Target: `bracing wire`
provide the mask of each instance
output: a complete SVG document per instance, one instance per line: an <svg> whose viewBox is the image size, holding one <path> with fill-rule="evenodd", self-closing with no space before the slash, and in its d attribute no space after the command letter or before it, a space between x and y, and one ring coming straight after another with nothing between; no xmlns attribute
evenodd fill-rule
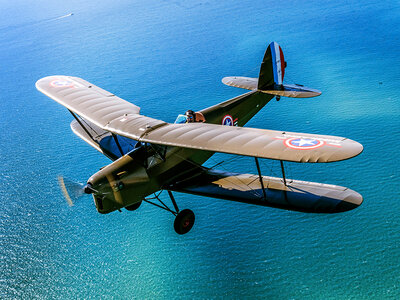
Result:
<svg viewBox="0 0 400 300"><path fill-rule="evenodd" d="M241 179L237 176L233 176L239 181L245 186L246 186L250 189L254 196L261 197L262 195L260 194L248 184ZM173 153L173 155L175 155L180 158L198 167L201 167L201 165L195 163L183 157L177 153ZM224 179L233 185L239 187L237 188L241 188L241 186L232 181L225 177ZM231 157L233 158L226 160L228 161L232 161L238 158L236 157ZM222 168L220 169L224 170L222 171L231 172L222 166ZM222 164L217 163L221 166ZM215 162L215 159L211 159L214 160Z"/></svg>

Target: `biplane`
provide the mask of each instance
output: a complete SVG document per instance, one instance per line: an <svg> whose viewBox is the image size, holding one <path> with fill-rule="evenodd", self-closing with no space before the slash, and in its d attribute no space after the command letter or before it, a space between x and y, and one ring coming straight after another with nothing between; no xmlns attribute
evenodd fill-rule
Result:
<svg viewBox="0 0 400 300"><path fill-rule="evenodd" d="M364 147L358 142L342 137L250 128L242 127L275 96L278 101L282 97L305 98L319 96L322 92L300 85L283 83L286 65L281 47L273 41L266 50L260 69L258 78L238 77L226 77L221 80L226 85L251 90L244 94L196 112L189 110L184 114L179 115L173 124L139 114L139 107L80 78L68 76L51 76L40 79L35 83L38 90L67 108L74 118L70 126L74 133L94 148L113 161L90 177L85 185L75 186L74 194L92 194L98 212L104 214L125 208L129 211L135 211L144 200L175 215L174 228L179 235L190 231L195 221L194 213L189 209L179 210L172 192L179 192L309 213L334 213L347 211L357 207L364 201L360 194L346 187L289 179L285 177L284 161L303 163L326 163L349 159L361 153ZM202 165L216 152L253 157L258 174L242 174L218 170ZM282 178L263 176L260 169L259 158L281 161ZM64 178L59 177L67 202L73 204L73 197ZM173 205L168 206L159 196L162 191L167 191Z"/></svg>

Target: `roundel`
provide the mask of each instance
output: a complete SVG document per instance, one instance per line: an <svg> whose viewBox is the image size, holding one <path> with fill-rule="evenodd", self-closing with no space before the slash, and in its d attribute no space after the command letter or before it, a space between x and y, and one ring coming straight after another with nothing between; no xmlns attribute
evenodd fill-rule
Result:
<svg viewBox="0 0 400 300"><path fill-rule="evenodd" d="M234 124L233 117L231 115L227 115L223 117L222 121L222 125L233 126Z"/></svg>
<svg viewBox="0 0 400 300"><path fill-rule="evenodd" d="M284 141L285 145L290 148L295 149L305 150L318 148L324 145L324 142L317 139L309 138L291 138Z"/></svg>
<svg viewBox="0 0 400 300"><path fill-rule="evenodd" d="M50 84L54 87L71 87L73 86L73 82L68 80L60 79L59 79L52 81Z"/></svg>

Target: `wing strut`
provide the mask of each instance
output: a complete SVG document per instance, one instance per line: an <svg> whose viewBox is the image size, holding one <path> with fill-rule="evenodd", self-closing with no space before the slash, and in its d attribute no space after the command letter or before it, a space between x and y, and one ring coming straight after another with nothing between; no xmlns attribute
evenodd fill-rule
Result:
<svg viewBox="0 0 400 300"><path fill-rule="evenodd" d="M259 164L258 159L256 156L255 159L257 169L259 176L259 181L260 181L263 193L264 200L266 200L266 194L264 185Z"/></svg>
<svg viewBox="0 0 400 300"><path fill-rule="evenodd" d="M121 147L117 137L113 132L112 135L112 136L122 156L124 156L124 153Z"/></svg>
<svg viewBox="0 0 400 300"><path fill-rule="evenodd" d="M259 162L257 157L254 157L259 177L259 180L262 188L264 200L266 200L267 199L264 185L263 180L263 179L260 168ZM284 165L282 160L280 160L280 162L282 173L284 185L287 186L287 183L285 174ZM286 190L284 192L285 196L285 200L287 197Z"/></svg>
<svg viewBox="0 0 400 300"><path fill-rule="evenodd" d="M281 168L283 177L284 185L287 186L286 180L284 167L283 162L284 161L280 160Z"/></svg>
<svg viewBox="0 0 400 300"><path fill-rule="evenodd" d="M91 135L87 129L82 123L79 119L72 111L68 109L68 110L80 125L92 140L95 141L95 140L92 135Z"/></svg>
<svg viewBox="0 0 400 300"><path fill-rule="evenodd" d="M287 185L285 173L283 161L281 159L280 161L281 167L283 180L284 182L284 186L286 187ZM288 201L287 192L286 188L284 190L283 189L284 195L286 202Z"/></svg>

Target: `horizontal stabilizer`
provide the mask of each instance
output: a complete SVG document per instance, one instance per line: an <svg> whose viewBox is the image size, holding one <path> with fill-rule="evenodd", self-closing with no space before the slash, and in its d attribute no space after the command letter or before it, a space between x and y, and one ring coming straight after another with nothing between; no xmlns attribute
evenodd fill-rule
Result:
<svg viewBox="0 0 400 300"><path fill-rule="evenodd" d="M226 85L241 88L251 90L257 90L258 80L258 78L254 78L244 77L235 76L233 77L224 77L222 80L222 82Z"/></svg>
<svg viewBox="0 0 400 300"><path fill-rule="evenodd" d="M315 97L321 95L321 91L314 89L295 84L283 84L281 85L275 85L267 89L263 89L258 91L269 94L278 96L282 96L296 98L308 98ZM237 87L250 90L257 90L258 78L254 78L234 76L235 77L224 77L222 80L223 83L229 86Z"/></svg>
<svg viewBox="0 0 400 300"><path fill-rule="evenodd" d="M294 98L308 98L315 97L321 95L321 91L302 86L303 85L289 84L282 84L284 85L277 86L275 85L273 89L270 89L260 90L261 92L269 94L278 96L282 96Z"/></svg>

